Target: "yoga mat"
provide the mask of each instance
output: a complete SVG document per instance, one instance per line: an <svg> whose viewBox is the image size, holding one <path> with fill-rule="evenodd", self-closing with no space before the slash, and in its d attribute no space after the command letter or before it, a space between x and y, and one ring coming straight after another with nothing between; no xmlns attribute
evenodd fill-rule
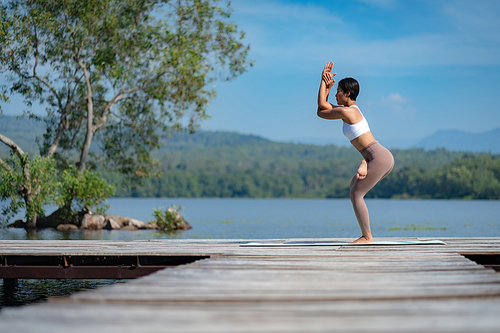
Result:
<svg viewBox="0 0 500 333"><path fill-rule="evenodd" d="M275 243L267 242L252 242L240 244L241 247L288 247L311 246L394 246L417 245L446 245L445 243L439 240L417 240L415 241L377 241L373 243L357 244L350 244L346 242L336 242L320 241L316 242L312 241L292 242Z"/></svg>

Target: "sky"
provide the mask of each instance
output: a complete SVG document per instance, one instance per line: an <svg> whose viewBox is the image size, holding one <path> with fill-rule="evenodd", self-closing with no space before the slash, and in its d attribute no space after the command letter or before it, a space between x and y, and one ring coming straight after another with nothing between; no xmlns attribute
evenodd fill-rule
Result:
<svg viewBox="0 0 500 333"><path fill-rule="evenodd" d="M347 145L349 141L341 134L341 122L317 118L317 94L323 66L333 60L337 81L345 77L354 77L360 82L360 93L356 101L364 114L376 139L386 146L406 148L439 130L456 129L474 133L489 131L500 127L500 51L500 0L331 0L233 0L231 20L246 33L245 42L251 45L249 56L256 63L247 72L232 81L216 83L217 96L206 110L212 118L201 123L201 130L221 130L257 135L276 141ZM14 114L18 109L16 103L3 106L5 114ZM336 103L332 95L330 101Z"/></svg>
<svg viewBox="0 0 500 333"><path fill-rule="evenodd" d="M341 132L341 122L317 118L317 94L323 66L333 60L337 81L345 77L355 77L361 85L357 102L368 121L375 138L383 144L404 148L439 130L456 129L474 133L489 131L500 127L500 7L500 1L478 0L361 0L337 1L233 0L232 5L234 12L231 18L246 35L245 41L251 45L250 56L255 62L254 67L235 80L217 84L217 99L212 101L208 111L212 118L202 123L203 130L224 130L257 135L278 141L326 144L349 144ZM332 95L330 101L336 103Z"/></svg>

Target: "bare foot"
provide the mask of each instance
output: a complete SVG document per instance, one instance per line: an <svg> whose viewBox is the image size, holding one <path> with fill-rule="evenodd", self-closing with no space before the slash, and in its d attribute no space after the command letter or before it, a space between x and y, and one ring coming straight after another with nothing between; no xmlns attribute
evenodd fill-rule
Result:
<svg viewBox="0 0 500 333"><path fill-rule="evenodd" d="M364 160L363 159L358 169L356 176L357 179L365 179L367 175L367 162Z"/></svg>
<svg viewBox="0 0 500 333"><path fill-rule="evenodd" d="M363 233L363 234L361 237L354 241L349 243L350 244L360 244L373 243L374 241L373 236L372 238L371 232L365 232L367 233Z"/></svg>

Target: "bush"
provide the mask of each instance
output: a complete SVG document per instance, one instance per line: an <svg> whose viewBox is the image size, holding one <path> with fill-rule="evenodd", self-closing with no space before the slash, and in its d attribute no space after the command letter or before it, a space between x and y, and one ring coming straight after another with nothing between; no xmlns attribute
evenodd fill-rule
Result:
<svg viewBox="0 0 500 333"><path fill-rule="evenodd" d="M68 212L82 212L86 213L93 212L99 214L103 214L110 206L104 203L108 197L114 195L115 190L115 186L110 184L96 172L85 170L82 174L78 174L76 167L72 167L63 171L61 181L61 190L59 200L57 203L59 207L63 207L69 210Z"/></svg>
<svg viewBox="0 0 500 333"><path fill-rule="evenodd" d="M185 222L183 216L178 212L184 207L177 205L171 205L165 212L162 207L158 208L154 208L154 213L152 214L156 219L149 222L156 223L159 229L166 231L170 231L174 230L185 229Z"/></svg>

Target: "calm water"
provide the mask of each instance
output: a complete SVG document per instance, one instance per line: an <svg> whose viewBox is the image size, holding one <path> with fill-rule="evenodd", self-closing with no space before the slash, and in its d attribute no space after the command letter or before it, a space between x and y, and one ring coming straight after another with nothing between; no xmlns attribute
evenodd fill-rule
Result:
<svg viewBox="0 0 500 333"><path fill-rule="evenodd" d="M0 228L0 239L101 239L124 240L162 238L213 238L236 239L285 238L357 238L360 233L349 199L149 199L116 198L108 200L111 206L109 213L126 216L145 221L152 219L153 208L168 207L173 203L185 207L181 212L194 228L183 232L170 234L154 231L93 231L89 232L77 231L65 233L47 230L28 235L24 229L14 229ZM375 237L477 237L500 236L500 201L420 200L366 200L370 211L372 231ZM116 282L115 280L18 280L15 286L5 285L0 278L0 306L17 306L45 300L47 297L67 295L79 290L90 289Z"/></svg>
<svg viewBox="0 0 500 333"><path fill-rule="evenodd" d="M41 231L34 235L27 235L23 229L0 229L0 239L104 239L121 240L160 238L222 238L226 239L293 238L331 238L358 237L360 232L349 199L181 199L159 198L114 198L107 201L111 206L109 213L135 218L144 221L152 220L153 208L168 207L173 203L185 207L181 212L194 229L182 232L170 234L153 231L105 231L61 233L49 230ZM500 236L500 201L476 200L397 200L373 199L366 201L370 212L372 232L375 237L477 237Z"/></svg>

